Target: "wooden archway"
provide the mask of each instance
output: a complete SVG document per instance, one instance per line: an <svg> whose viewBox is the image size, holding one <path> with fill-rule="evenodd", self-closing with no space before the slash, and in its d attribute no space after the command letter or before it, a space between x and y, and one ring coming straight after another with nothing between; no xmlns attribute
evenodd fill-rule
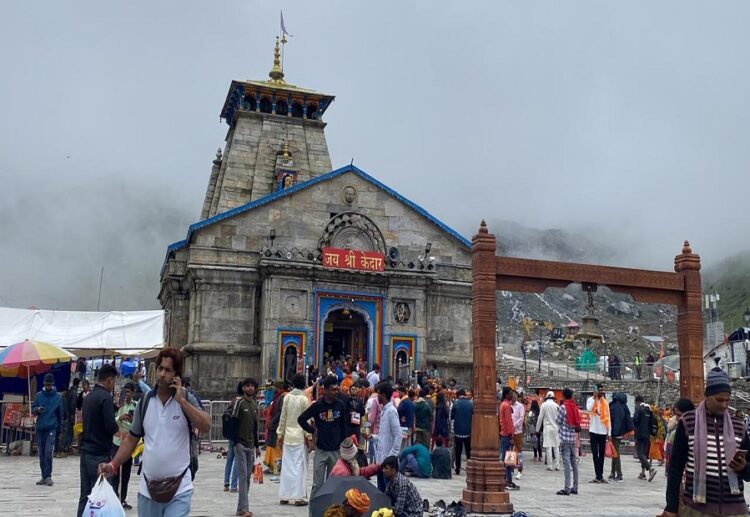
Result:
<svg viewBox="0 0 750 517"><path fill-rule="evenodd" d="M504 467L498 458L499 445L495 385L496 374L495 341L496 317L496 290L540 293L549 287L565 287L572 283L603 285L615 291L629 294L638 302L672 304L678 307L677 333L680 356L680 395L697 401L703 398L703 335L701 301L700 257L692 251L686 240L681 253L674 258L674 272L666 272L504 257L496 256L496 237L488 232L487 224L482 221L479 231L472 239L472 327L474 411L472 426L472 456L467 465L467 486L462 497L468 512L480 513L512 513L513 508L505 488Z"/></svg>

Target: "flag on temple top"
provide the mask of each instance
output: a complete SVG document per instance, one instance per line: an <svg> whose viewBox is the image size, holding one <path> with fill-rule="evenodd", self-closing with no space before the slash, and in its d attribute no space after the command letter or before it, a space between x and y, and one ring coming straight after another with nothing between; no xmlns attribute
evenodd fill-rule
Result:
<svg viewBox="0 0 750 517"><path fill-rule="evenodd" d="M280 16L280 26L282 34L285 35L292 37L292 36L287 30L285 26L283 14L283 11L280 11L281 15Z"/></svg>

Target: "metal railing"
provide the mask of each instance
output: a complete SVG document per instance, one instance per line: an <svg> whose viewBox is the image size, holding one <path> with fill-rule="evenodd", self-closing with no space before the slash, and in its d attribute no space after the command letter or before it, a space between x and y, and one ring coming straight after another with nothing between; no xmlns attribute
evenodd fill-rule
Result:
<svg viewBox="0 0 750 517"><path fill-rule="evenodd" d="M222 433L222 417L225 412L233 401L209 401L203 400L204 409L209 413L211 423L208 434L201 437L201 443L207 442L211 448L216 444L221 444L227 442ZM258 404L258 424L260 439L261 443L265 442L266 429L265 408L262 404Z"/></svg>

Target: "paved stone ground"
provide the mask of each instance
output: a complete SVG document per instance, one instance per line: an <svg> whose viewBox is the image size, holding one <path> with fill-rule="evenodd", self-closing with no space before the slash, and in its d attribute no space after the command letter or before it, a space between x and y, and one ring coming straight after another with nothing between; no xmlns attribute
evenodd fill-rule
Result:
<svg viewBox="0 0 750 517"><path fill-rule="evenodd" d="M587 483L594 476L590 455L581 458L582 482L579 489L581 495L565 497L554 495L562 486L562 472L547 472L541 463L527 462L520 485L522 490L510 493L516 511L523 511L532 517L572 516L583 517L623 516L630 517L654 516L663 506L666 481L662 467L652 483L636 480L639 469L636 461L630 457L622 458L626 482L603 485ZM56 484L52 487L39 487L34 484L39 479L38 458L0 456L0 515L17 515L74 516L79 492L78 475L78 456L54 460L53 477ZM191 516L233 516L236 508L237 495L222 492L224 461L216 459L216 454L202 453L192 504ZM251 486L250 508L257 517L307 517L307 509L278 505L278 485L267 478L265 484ZM464 474L451 480L413 480L424 498L432 503L441 498L449 503L460 498L465 482ZM138 478L134 473L131 483L131 503L135 504ZM137 515L135 509L127 512L128 517ZM609 463L607 459L604 474L608 475Z"/></svg>

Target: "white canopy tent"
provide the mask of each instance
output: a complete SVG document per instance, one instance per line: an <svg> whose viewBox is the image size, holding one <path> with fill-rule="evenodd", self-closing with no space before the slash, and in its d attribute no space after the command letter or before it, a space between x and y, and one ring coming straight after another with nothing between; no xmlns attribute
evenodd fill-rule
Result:
<svg viewBox="0 0 750 517"><path fill-rule="evenodd" d="M164 340L164 311L123 311L101 312L60 311L6 308L0 307L0 348L28 339L52 343L79 356L108 355L122 355L143 356L154 350L162 347Z"/></svg>

